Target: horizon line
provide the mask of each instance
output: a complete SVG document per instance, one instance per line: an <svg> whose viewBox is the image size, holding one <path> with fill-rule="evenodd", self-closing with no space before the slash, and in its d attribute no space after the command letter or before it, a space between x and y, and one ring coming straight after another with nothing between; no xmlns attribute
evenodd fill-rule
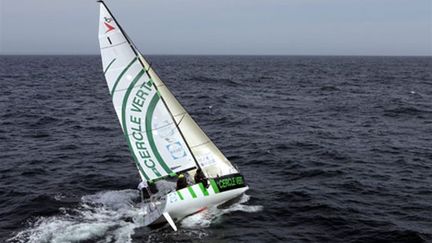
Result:
<svg viewBox="0 0 432 243"><path fill-rule="evenodd" d="M389 54L391 55L385 54L146 54L143 56L311 56L320 57L318 56L327 57L432 57L432 54L423 54L417 55L411 54L406 55L396 54ZM100 53L92 54L77 54L69 53L47 54L29 53L25 54L15 53L0 53L0 56L100 56Z"/></svg>

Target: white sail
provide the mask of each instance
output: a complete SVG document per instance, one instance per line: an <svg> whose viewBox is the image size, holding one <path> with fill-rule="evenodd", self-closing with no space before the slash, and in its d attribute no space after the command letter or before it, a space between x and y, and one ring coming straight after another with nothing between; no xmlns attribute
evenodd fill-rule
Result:
<svg viewBox="0 0 432 243"><path fill-rule="evenodd" d="M237 170L216 146L208 137L172 94L163 82L158 76L153 69L150 68L149 73L158 89L161 95L165 101L168 108L172 114L188 145L200 166L208 177L215 177L239 172ZM140 56L147 68L149 65L144 58Z"/></svg>
<svg viewBox="0 0 432 243"><path fill-rule="evenodd" d="M195 161L172 116L165 105L160 93L155 86L154 82L135 48L130 42L103 2L100 3L99 37L103 67L104 72L115 109L133 157L143 180L149 181L175 174L177 172L191 169L196 167Z"/></svg>

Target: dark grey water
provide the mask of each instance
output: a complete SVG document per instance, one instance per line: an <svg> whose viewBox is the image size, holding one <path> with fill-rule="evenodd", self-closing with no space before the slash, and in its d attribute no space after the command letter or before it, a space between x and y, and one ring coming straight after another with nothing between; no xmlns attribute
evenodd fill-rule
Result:
<svg viewBox="0 0 432 243"><path fill-rule="evenodd" d="M137 195L135 189L139 178L132 162L112 105L97 56L0 57L0 241L23 242L169 242L235 242L432 242L432 58L398 57L256 57L160 56L150 57L161 76L192 115L227 156L239 166L251 188L239 203L224 209L214 209L204 214L186 219L176 234L168 228L153 230L140 227L138 212L134 205Z"/></svg>

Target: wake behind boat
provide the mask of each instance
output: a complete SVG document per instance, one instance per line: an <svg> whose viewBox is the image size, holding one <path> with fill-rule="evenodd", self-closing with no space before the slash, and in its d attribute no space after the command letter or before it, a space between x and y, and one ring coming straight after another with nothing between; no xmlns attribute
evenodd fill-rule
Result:
<svg viewBox="0 0 432 243"><path fill-rule="evenodd" d="M208 207L222 204L243 194L248 188L243 177L239 172L207 136L192 118L183 106L179 103L123 30L103 1L98 1L100 5L99 38L103 68L104 73L116 112L128 145L142 181L148 185L163 185L157 194L150 197L142 208L145 212L145 225L153 225L168 222L174 230L177 230L175 222L187 216L198 212ZM182 186L175 186L175 181L190 182ZM144 186L142 190L146 191L151 186Z"/></svg>

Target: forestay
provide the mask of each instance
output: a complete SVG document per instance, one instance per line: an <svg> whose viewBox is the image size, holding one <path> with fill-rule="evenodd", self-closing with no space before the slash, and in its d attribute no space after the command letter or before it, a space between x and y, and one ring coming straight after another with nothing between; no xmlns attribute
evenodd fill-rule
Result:
<svg viewBox="0 0 432 243"><path fill-rule="evenodd" d="M177 172L194 168L196 164L192 155L180 133L171 115L165 105L146 68L140 60L128 39L102 2L100 8L99 38L104 72L115 109L133 157L143 180L153 180L175 174Z"/></svg>

